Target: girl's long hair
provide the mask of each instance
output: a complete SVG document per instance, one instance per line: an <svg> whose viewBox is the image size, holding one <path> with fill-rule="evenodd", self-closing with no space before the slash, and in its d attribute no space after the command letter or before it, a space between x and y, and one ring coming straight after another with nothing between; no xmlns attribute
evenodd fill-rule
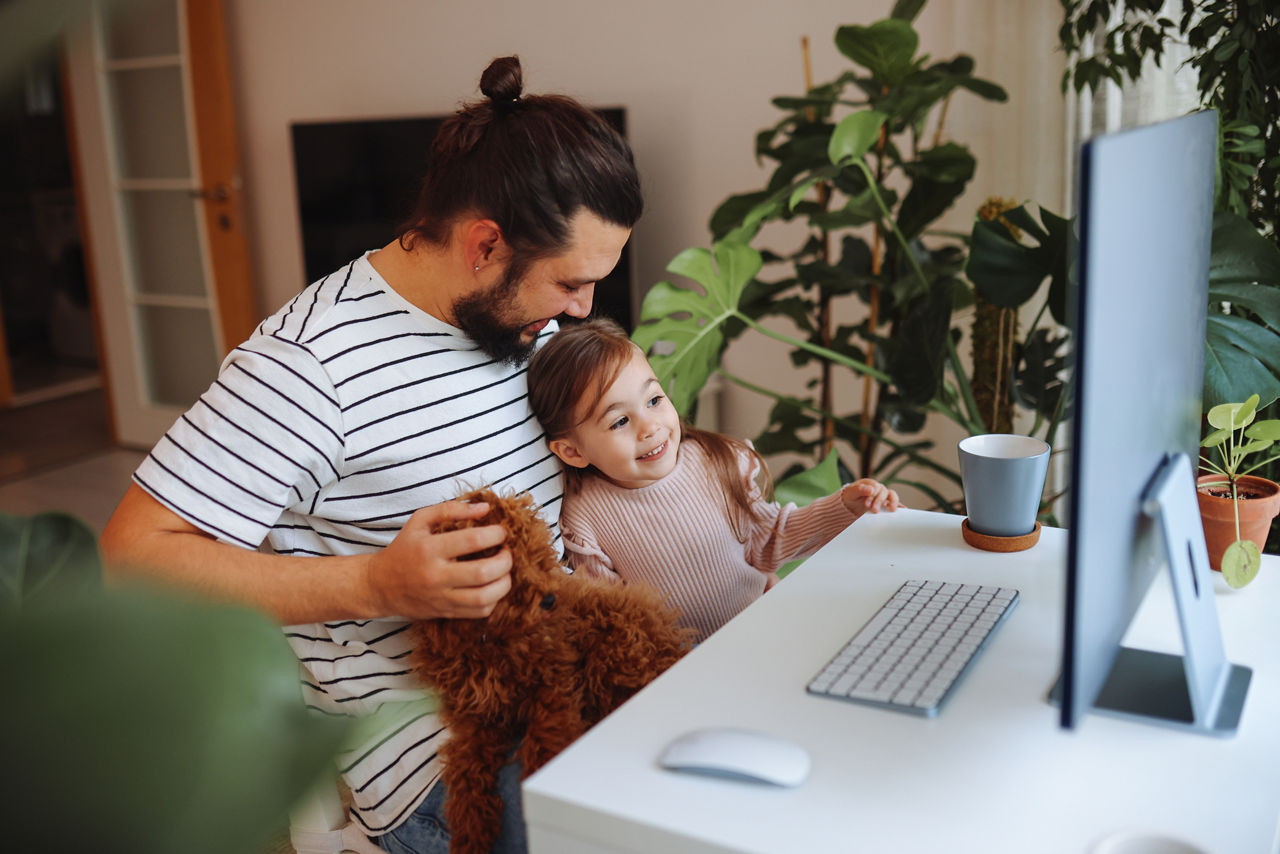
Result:
<svg viewBox="0 0 1280 854"><path fill-rule="evenodd" d="M603 318L593 318L586 321L565 325L536 352L528 365L529 402L549 440L564 438L592 412L638 348L616 322ZM736 438L694 427L681 419L682 439L694 442L705 452L722 490L725 513L737 538L746 541L746 521L761 522L752 502L748 482L739 465L744 455L758 467L756 478L766 499L772 499L772 482L763 458L748 443ZM584 476L603 476L592 466L582 469L566 466L566 489L570 495L579 492Z"/></svg>

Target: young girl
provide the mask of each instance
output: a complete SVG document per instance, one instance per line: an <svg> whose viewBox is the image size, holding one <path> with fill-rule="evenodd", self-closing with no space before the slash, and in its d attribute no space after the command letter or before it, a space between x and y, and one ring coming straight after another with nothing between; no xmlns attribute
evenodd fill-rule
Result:
<svg viewBox="0 0 1280 854"><path fill-rule="evenodd" d="M685 425L663 392L643 352L610 320L593 320L560 329L529 362L528 386L533 410L546 432L551 450L566 464L566 489L560 524L566 551L574 570L622 581L647 583L661 590L684 615L684 623L704 639L765 592L774 572L786 561L811 554L864 513L898 509L898 494L872 479L860 479L805 507L781 506L765 497L772 491L764 461L747 442Z"/></svg>

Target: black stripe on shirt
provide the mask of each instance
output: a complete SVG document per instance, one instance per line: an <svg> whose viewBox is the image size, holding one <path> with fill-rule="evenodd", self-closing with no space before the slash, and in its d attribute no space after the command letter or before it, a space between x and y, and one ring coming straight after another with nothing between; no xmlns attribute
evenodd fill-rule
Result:
<svg viewBox="0 0 1280 854"><path fill-rule="evenodd" d="M352 773L353 769L397 735L418 721L434 713L430 712L424 712L411 718L387 734L376 743L371 745L361 754L344 767L339 768L340 773L344 775ZM444 728L440 727L409 747L405 752L432 740L443 732ZM365 788L372 781L385 772L386 768L367 779L360 789ZM403 757L403 753L396 761Z"/></svg>
<svg viewBox="0 0 1280 854"><path fill-rule="evenodd" d="M264 496L250 490L203 460L174 438L171 431L163 436L161 441L166 441L178 449L189 458L218 478L255 500L260 502L268 507L278 510L278 504Z"/></svg>
<svg viewBox="0 0 1280 854"><path fill-rule="evenodd" d="M287 456L281 451L241 425L209 402L206 398L202 396L200 403L217 415L229 425L239 430L251 439L295 468L308 475L318 489L322 487L320 481L307 467ZM300 490L298 490L299 499L303 498Z"/></svg>
<svg viewBox="0 0 1280 854"><path fill-rule="evenodd" d="M487 367L494 364L490 361L464 367L460 367L456 370L446 371L442 374L435 374L414 380L410 383L404 383L393 388L383 389L383 391L373 393L366 397L353 401L346 406L342 407L342 411L346 412L374 399L398 392L402 392L407 388L411 388L423 383L427 383L464 373L469 370L474 370L478 367ZM414 412L443 403L473 394L489 391L490 388L495 388L525 374L526 369L521 369L512 374L508 374L487 385L475 385L455 394L421 406L414 407L409 410L404 410L390 414L368 424L362 424L359 429L363 429L370 424L375 424L409 412ZM346 383L346 378L341 382ZM338 385L343 383L334 383Z"/></svg>
<svg viewBox="0 0 1280 854"><path fill-rule="evenodd" d="M301 323L295 340L301 342L303 334L305 333L312 314L319 301L319 296L324 287L322 284L312 292L312 301ZM349 281L355 266L355 261L353 260L346 265L346 275L341 286L338 291L339 296ZM331 274L324 279L326 283L333 274Z"/></svg>
<svg viewBox="0 0 1280 854"><path fill-rule="evenodd" d="M233 362L230 367L234 368L280 398L284 402L308 418L335 438L341 444L343 440L342 436L335 430L307 408L299 404L297 400L285 394L275 387L269 384L242 365L237 362ZM328 401L336 405L335 401Z"/></svg>
<svg viewBox="0 0 1280 854"><path fill-rule="evenodd" d="M236 392L227 386L219 379L214 382L232 396L238 400L248 408L253 410L299 440L303 444L315 451L320 458L328 465L335 477L339 474L337 469L333 462L321 448L309 439ZM289 460L310 474L318 487L322 486L319 481L310 470L296 461Z"/></svg>
<svg viewBox="0 0 1280 854"><path fill-rule="evenodd" d="M212 524L195 514L185 510L184 506L159 492L135 473L135 480L155 496L185 517L193 521L206 531L214 533L236 542L249 549L256 549L256 545L221 528ZM150 458L173 478L210 502L256 525L261 525L259 521L248 516L215 499L207 493L197 488L191 483L178 475L152 454L148 454Z"/></svg>
<svg viewBox="0 0 1280 854"><path fill-rule="evenodd" d="M377 339L362 341L352 345L346 349L330 354L323 359L320 363L327 365L331 362L344 356L369 347L381 345L391 341L406 338L431 338L448 337L447 333L414 331L397 333ZM450 352L449 348L439 348L419 355L434 355Z"/></svg>
<svg viewBox="0 0 1280 854"><path fill-rule="evenodd" d="M520 420L484 435L479 436L464 443L435 451L413 458L357 471L351 471L344 475L344 479L349 479L356 476L377 473L408 465L419 463L441 455L453 453L463 448L469 447L491 439L509 431L521 428L534 417L532 412ZM454 424L473 419L467 418Z"/></svg>
<svg viewBox="0 0 1280 854"><path fill-rule="evenodd" d="M303 497L301 491L294 485L289 484L247 459L216 439L201 428L184 413L181 417L189 426L223 451L261 474L268 479L287 489L292 489L301 501ZM240 428L203 400L204 405L244 432L242 427Z"/></svg>
<svg viewBox="0 0 1280 854"><path fill-rule="evenodd" d="M435 432L453 427L470 420L490 415L497 411L526 399L528 395L524 394L511 400L506 401L482 411L469 414L453 421L433 426L418 432L405 435L346 457L347 461L350 462L400 443L420 438Z"/></svg>
<svg viewBox="0 0 1280 854"><path fill-rule="evenodd" d="M459 477L476 471L518 453L543 440L543 436L540 434L529 441L503 453L478 462L470 467L437 477L389 489L367 493L332 497L325 500L332 502L350 501L382 496L409 491L448 479ZM454 449L467 446L460 445ZM505 479L501 477L498 482ZM388 516L383 518L393 518Z"/></svg>
<svg viewBox="0 0 1280 854"><path fill-rule="evenodd" d="M376 321L395 316L408 315L408 311L404 309L393 309L379 314L355 318L327 327L312 337L303 342L299 337L299 343L303 343L309 347L313 346L320 339L330 334L341 330L347 327ZM334 357L328 357L322 360L322 364L326 362Z"/></svg>
<svg viewBox="0 0 1280 854"><path fill-rule="evenodd" d="M243 345L236 348L236 352L245 352L272 361L310 387L319 395L336 408L339 406L337 399L324 390L320 388L308 378L304 376L291 366L270 354L251 349L247 346ZM275 340L283 342L291 346L302 350L315 358L314 354L305 346L278 336L269 336Z"/></svg>

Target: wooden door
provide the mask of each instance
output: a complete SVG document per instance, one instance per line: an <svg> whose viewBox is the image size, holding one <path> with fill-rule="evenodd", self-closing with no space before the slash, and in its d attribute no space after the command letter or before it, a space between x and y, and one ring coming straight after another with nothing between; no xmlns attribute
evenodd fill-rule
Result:
<svg viewBox="0 0 1280 854"><path fill-rule="evenodd" d="M84 215L86 256L96 304L114 432L119 444L149 448L213 380L223 355L248 335L257 319L241 208L242 188L221 0L137 0L120 4L99 4L87 21L68 35L66 54L74 152Z"/></svg>

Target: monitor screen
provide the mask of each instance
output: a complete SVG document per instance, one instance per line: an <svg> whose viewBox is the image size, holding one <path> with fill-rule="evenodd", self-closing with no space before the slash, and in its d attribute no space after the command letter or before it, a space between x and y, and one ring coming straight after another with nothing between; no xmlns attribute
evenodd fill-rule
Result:
<svg viewBox="0 0 1280 854"><path fill-rule="evenodd" d="M1071 437L1065 631L1059 697L1062 727L1073 727L1093 705L1111 673L1126 630L1155 573L1165 564L1165 546L1156 523L1142 512L1143 496L1169 456L1180 453L1198 457L1217 130L1216 112L1205 111L1158 124L1096 137L1083 144L1080 150L1077 284L1073 291L1074 395Z"/></svg>
<svg viewBox="0 0 1280 854"><path fill-rule="evenodd" d="M293 123L290 129L306 279L300 288L331 273L368 250L379 248L393 240L399 226L410 216L420 190L430 145L446 116L359 119ZM596 286L593 312L610 317L629 330L633 328L630 247L626 245L614 271ZM621 107L596 110L617 131L626 136L626 113Z"/></svg>

